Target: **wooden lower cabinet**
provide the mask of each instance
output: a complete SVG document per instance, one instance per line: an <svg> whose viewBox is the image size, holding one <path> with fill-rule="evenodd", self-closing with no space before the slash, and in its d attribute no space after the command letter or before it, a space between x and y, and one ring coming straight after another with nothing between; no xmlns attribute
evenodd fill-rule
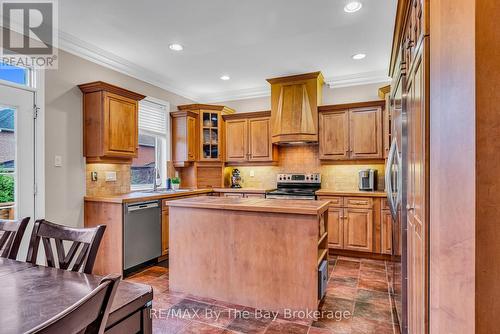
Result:
<svg viewBox="0 0 500 334"><path fill-rule="evenodd" d="M343 249L368 252L371 252L373 248L373 209L362 209L346 208L344 211L344 245Z"/></svg>
<svg viewBox="0 0 500 334"><path fill-rule="evenodd" d="M343 249L344 245L343 224L343 208L329 208L328 213L328 242L329 248Z"/></svg>
<svg viewBox="0 0 500 334"><path fill-rule="evenodd" d="M169 242L169 214L168 207L165 207L165 205L163 205L161 224L162 236L162 256L166 255L168 254Z"/></svg>
<svg viewBox="0 0 500 334"><path fill-rule="evenodd" d="M387 254L391 255L392 253L392 232L393 234L392 227L392 216L389 210L382 210L381 225L381 253L383 254Z"/></svg>

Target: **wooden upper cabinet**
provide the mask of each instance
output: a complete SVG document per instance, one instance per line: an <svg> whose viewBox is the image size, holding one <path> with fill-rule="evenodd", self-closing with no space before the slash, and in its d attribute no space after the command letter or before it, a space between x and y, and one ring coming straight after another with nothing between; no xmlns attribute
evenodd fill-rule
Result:
<svg viewBox="0 0 500 334"><path fill-rule="evenodd" d="M382 112L383 134L382 143L383 141L383 159L387 159L390 148L391 142L391 109L392 109L390 101L390 91L391 85L387 85L382 87L378 89L378 94L380 98L385 100L385 107Z"/></svg>
<svg viewBox="0 0 500 334"><path fill-rule="evenodd" d="M320 113L319 118L319 143L320 159L345 160L349 158L349 135L348 110L341 110L337 111L333 111Z"/></svg>
<svg viewBox="0 0 500 334"><path fill-rule="evenodd" d="M225 158L227 162L247 163L258 162L271 162L277 160L277 148L272 144L271 139L270 111L259 112L241 113L224 116L225 124L225 144L226 156Z"/></svg>
<svg viewBox="0 0 500 334"><path fill-rule="evenodd" d="M271 141L270 122L270 117L258 117L248 119L248 130L249 142L248 161L270 161L274 159L273 154L273 146Z"/></svg>
<svg viewBox="0 0 500 334"><path fill-rule="evenodd" d="M246 161L248 157L248 119L238 119L236 120L230 120L226 121L226 160L235 162L240 161Z"/></svg>
<svg viewBox="0 0 500 334"><path fill-rule="evenodd" d="M132 159L137 156L138 140L138 101L144 98L145 96L100 81L79 85L79 87L83 93L84 141L84 155L87 159L87 162L131 163Z"/></svg>
<svg viewBox="0 0 500 334"><path fill-rule="evenodd" d="M358 108L349 110L349 115L350 121L349 125L350 141L350 154L352 159L369 158L373 158L375 159L383 157L382 150L382 108L378 107L373 108L367 107L369 108Z"/></svg>
<svg viewBox="0 0 500 334"><path fill-rule="evenodd" d="M385 106L385 100L380 101L375 101L349 104L322 106L319 109L319 151L321 160L350 160L373 159L383 159L383 153L382 140L383 135L382 126L382 112Z"/></svg>
<svg viewBox="0 0 500 334"><path fill-rule="evenodd" d="M318 138L318 105L321 104L322 96L322 88L324 80L321 72L315 72L304 74L270 79L266 80L271 84L271 131L272 143L305 142L317 142Z"/></svg>
<svg viewBox="0 0 500 334"><path fill-rule="evenodd" d="M198 147L199 143L198 138L198 114L188 111L177 111L170 113L171 119L172 152L172 158L174 166L178 167L182 167L189 163L193 162L197 160Z"/></svg>
<svg viewBox="0 0 500 334"><path fill-rule="evenodd" d="M197 137L198 144L197 148L198 150L197 161L210 162L223 162L224 142L224 121L222 116L234 113L234 110L220 105L193 104L177 106L180 111L189 111L195 113L198 117L199 136Z"/></svg>
<svg viewBox="0 0 500 334"><path fill-rule="evenodd" d="M189 111L197 115L197 123L196 125L198 133L195 140L196 142L196 149L198 152L195 156L195 161L214 162L222 162L224 158L223 156L224 148L224 120L221 116L226 115L233 114L234 110L224 106L208 104L187 104L176 107L181 111Z"/></svg>

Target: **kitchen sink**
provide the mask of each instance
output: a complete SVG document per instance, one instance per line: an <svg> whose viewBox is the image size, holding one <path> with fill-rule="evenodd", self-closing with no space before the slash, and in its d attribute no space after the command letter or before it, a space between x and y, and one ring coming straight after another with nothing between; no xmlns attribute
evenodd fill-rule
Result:
<svg viewBox="0 0 500 334"><path fill-rule="evenodd" d="M187 192L192 190L190 189L180 189L176 190L159 189L155 190L150 190L142 191L146 193L151 193L156 194L154 193L161 194L169 194Z"/></svg>

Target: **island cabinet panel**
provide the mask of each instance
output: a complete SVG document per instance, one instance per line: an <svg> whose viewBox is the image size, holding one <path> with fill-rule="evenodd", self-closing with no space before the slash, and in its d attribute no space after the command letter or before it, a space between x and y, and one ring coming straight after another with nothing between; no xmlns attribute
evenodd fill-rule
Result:
<svg viewBox="0 0 500 334"><path fill-rule="evenodd" d="M226 121L226 160L229 161L239 162L240 161L246 161L248 158L248 120L244 119L239 119L237 120L230 120Z"/></svg>
<svg viewBox="0 0 500 334"><path fill-rule="evenodd" d="M144 98L145 96L102 82L94 82L80 85L79 87L83 93L84 135L84 148L83 152L88 162L131 163L132 159L137 156L138 140L138 101Z"/></svg>
<svg viewBox="0 0 500 334"><path fill-rule="evenodd" d="M382 145L382 110L379 106L375 108L358 108L349 110L350 116L349 130L350 134L350 154L352 159L369 158L383 158Z"/></svg>
<svg viewBox="0 0 500 334"><path fill-rule="evenodd" d="M338 110L340 111L335 111L320 113L319 118L319 145L320 157L321 159L344 160L348 158L349 154L349 137L348 114L348 110Z"/></svg>
<svg viewBox="0 0 500 334"><path fill-rule="evenodd" d="M251 199L207 198L203 201L174 201L170 203L170 217L169 284L172 291L183 293L271 311L298 310L316 310L318 305L318 262L327 255L326 249L318 249L321 214L328 222L327 202L319 203L317 213L304 214L299 202L285 212L279 206L282 201L272 205L268 202Z"/></svg>
<svg viewBox="0 0 500 334"><path fill-rule="evenodd" d="M360 209L346 208L344 211L344 249L349 250L371 252L373 248L373 236L372 232L373 224L373 211L370 209Z"/></svg>
<svg viewBox="0 0 500 334"><path fill-rule="evenodd" d="M343 239L344 241L343 222L343 208L330 208L328 212L329 212L328 219L328 244L329 248L333 248L342 249L344 248Z"/></svg>

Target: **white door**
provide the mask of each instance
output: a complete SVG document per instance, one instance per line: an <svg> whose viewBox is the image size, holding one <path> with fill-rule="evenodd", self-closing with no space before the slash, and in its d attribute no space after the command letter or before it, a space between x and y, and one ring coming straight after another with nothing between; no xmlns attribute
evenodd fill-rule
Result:
<svg viewBox="0 0 500 334"><path fill-rule="evenodd" d="M0 84L0 219L13 219L27 217L35 218L35 167L34 115L33 111L34 103L34 92Z"/></svg>

